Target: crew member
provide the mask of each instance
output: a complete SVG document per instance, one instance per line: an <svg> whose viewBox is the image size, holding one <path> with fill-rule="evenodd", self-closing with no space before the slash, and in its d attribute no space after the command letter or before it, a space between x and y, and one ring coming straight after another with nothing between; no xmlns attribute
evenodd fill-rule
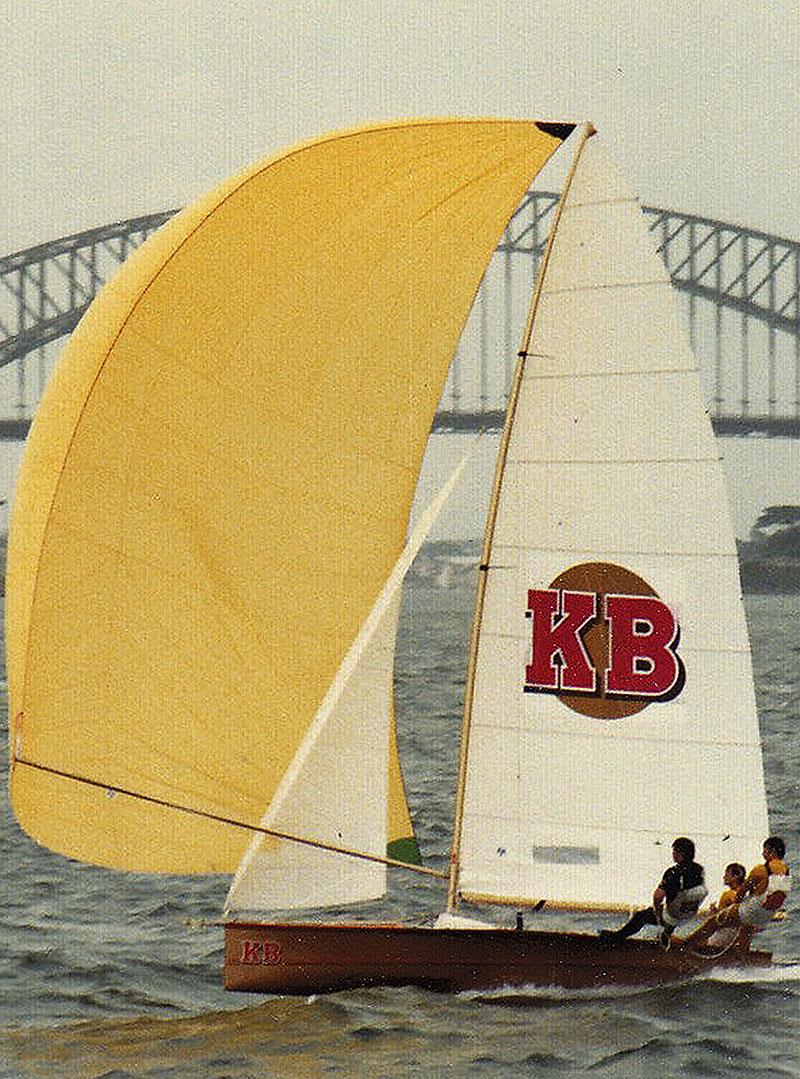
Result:
<svg viewBox="0 0 800 1079"><path fill-rule="evenodd" d="M600 936L607 941L622 940L636 933L646 925L662 926L660 940L663 947L668 948L673 931L679 923L693 917L707 893L703 867L694 861L695 846L692 840L684 837L674 839L672 847L672 857L674 864L666 870L653 894L653 905L636 911L625 925L616 930L600 930Z"/></svg>
<svg viewBox="0 0 800 1079"><path fill-rule="evenodd" d="M785 843L781 837L771 836L764 841L762 853L764 861L753 868L737 891L735 902L716 912L682 942L697 948L705 944L717 929L727 926L740 926L740 948L746 950L754 934L770 922L776 912L782 908L791 886L790 872L785 860Z"/></svg>
<svg viewBox="0 0 800 1079"><path fill-rule="evenodd" d="M725 886L716 904L711 904L708 914L713 915L736 903L738 890L743 886L746 878L746 868L739 863L730 863L725 869L723 876L723 882ZM707 941L708 946L716 948L726 947L734 942L738 935L739 931L738 927L730 926L724 926L715 931Z"/></svg>

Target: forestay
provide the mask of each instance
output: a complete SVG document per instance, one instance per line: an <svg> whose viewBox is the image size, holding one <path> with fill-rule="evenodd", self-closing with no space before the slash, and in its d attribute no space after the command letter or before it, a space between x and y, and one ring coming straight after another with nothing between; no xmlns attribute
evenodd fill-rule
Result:
<svg viewBox="0 0 800 1079"><path fill-rule="evenodd" d="M645 902L670 858L671 840L680 833L693 837L712 889L727 862L756 860L767 824L759 734L734 539L718 452L700 393L697 368L678 323L670 284L635 198L621 182L594 136L583 149L556 233L523 377L499 497L477 656L458 883L462 896L517 904L544 899L569 906L626 907ZM686 673L669 698L642 704L578 694L526 690L526 666L532 663L532 621L528 591L561 589L594 594L602 614L605 593L640 593L661 599L680 624L676 649ZM565 666L556 651L551 670ZM599 663L598 684L609 675Z"/></svg>

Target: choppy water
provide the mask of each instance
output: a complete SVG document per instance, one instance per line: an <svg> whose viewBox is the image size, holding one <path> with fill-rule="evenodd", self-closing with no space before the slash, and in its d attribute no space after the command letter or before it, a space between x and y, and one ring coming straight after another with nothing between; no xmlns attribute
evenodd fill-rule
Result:
<svg viewBox="0 0 800 1079"><path fill-rule="evenodd" d="M220 985L221 931L214 925L227 890L227 878L163 878L115 873L83 866L37 848L17 829L4 798L0 820L0 1076L176 1076L225 1077L345 1075L394 1076L496 1076L593 1074L614 1077L687 1074L691 1076L800 1076L800 915L769 937L779 962L773 969L745 976L731 972L670 988L572 992L539 990L441 996L416 989L356 991L303 1000L225 994ZM466 628L470 617L472 577L463 570L430 558L411 580L401 626L398 669L399 700L410 801L426 811L419 823L420 842L429 861L444 866L448 848ZM800 753L800 597L759 596L747 600L773 830L786 836L797 866ZM393 879L393 904L409 918L439 908L437 885Z"/></svg>

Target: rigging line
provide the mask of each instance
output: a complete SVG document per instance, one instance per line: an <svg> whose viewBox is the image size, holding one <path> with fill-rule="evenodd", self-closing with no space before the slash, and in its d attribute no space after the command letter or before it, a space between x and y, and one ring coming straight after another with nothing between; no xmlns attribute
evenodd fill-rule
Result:
<svg viewBox="0 0 800 1079"><path fill-rule="evenodd" d="M739 933L737 932L730 942L717 952L704 951L700 951L688 945L684 945L685 950L696 959L715 960L720 958L728 952L732 948L739 943ZM676 943L681 943L680 938L676 938Z"/></svg>
<svg viewBox="0 0 800 1079"><path fill-rule="evenodd" d="M538 273L517 355L517 363L507 405L496 463L490 505L486 520L480 565L488 567L491 563L492 546L500 493L517 405L520 396L528 352L532 343L533 331L556 235L581 154L587 141L596 131L589 122L584 127L559 199L553 213L553 219ZM469 647L469 654L463 708L450 864L447 910L452 913L457 907L460 852L461 847L470 733L480 631L486 591L487 572L478 574L478 582Z"/></svg>
<svg viewBox="0 0 800 1079"><path fill-rule="evenodd" d="M150 804L174 810L270 837L395 868L401 868L442 879L447 879L449 874L443 871L366 853L278 831L180 804L68 772L15 756L13 762L56 777L72 780L113 795L123 795Z"/></svg>

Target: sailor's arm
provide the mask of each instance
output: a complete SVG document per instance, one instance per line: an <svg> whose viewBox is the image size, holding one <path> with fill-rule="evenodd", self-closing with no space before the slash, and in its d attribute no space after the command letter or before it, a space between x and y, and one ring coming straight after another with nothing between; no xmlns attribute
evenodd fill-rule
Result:
<svg viewBox="0 0 800 1079"><path fill-rule="evenodd" d="M653 894L653 906L659 920L659 922L664 922L662 916L664 904L673 900L680 890L680 877L677 868L673 866L666 870Z"/></svg>
<svg viewBox="0 0 800 1079"><path fill-rule="evenodd" d="M662 915L664 903L667 897L666 893L660 884L655 890L653 894L653 906L659 921L662 921Z"/></svg>
<svg viewBox="0 0 800 1079"><path fill-rule="evenodd" d="M759 894L765 890L768 878L768 873L766 868L763 864L758 864L749 872L745 880L736 893L736 902L738 903L749 894Z"/></svg>

